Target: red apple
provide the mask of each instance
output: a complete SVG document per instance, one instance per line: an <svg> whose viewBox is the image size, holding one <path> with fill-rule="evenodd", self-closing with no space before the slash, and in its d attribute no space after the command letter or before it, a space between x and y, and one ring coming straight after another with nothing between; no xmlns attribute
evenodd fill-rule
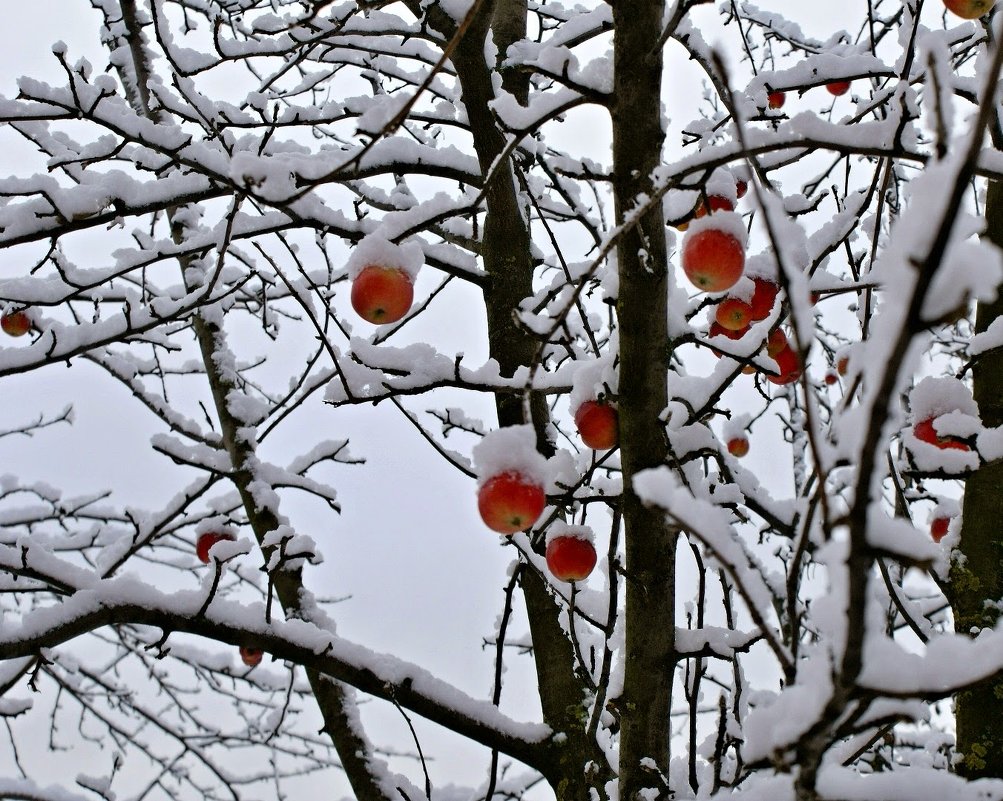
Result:
<svg viewBox="0 0 1003 801"><path fill-rule="evenodd" d="M994 7L996 0L944 0L944 4L946 8L956 15L964 19L975 19L984 16Z"/></svg>
<svg viewBox="0 0 1003 801"><path fill-rule="evenodd" d="M693 234L688 235L683 245L681 262L684 272L693 284L701 290L709 292L722 292L732 287L742 276L745 263L744 248L736 238L725 230L714 228L704 228Z"/></svg>
<svg viewBox="0 0 1003 801"><path fill-rule="evenodd" d="M768 280L758 277L754 279L755 289L750 302L752 313L752 320L756 322L767 318L772 311L779 289L778 285Z"/></svg>
<svg viewBox="0 0 1003 801"><path fill-rule="evenodd" d="M737 436L727 441L727 448L730 454L740 459L749 453L750 445L748 439L744 436Z"/></svg>
<svg viewBox="0 0 1003 801"><path fill-rule="evenodd" d="M800 378L802 371L800 361L796 352L788 346L781 350L772 357L777 362L779 375L767 374L767 379L772 383L779 385L784 385L792 383Z"/></svg>
<svg viewBox="0 0 1003 801"><path fill-rule="evenodd" d="M833 371L830 370L825 373L824 379L824 383L830 386L836 384L838 380L837 374Z"/></svg>
<svg viewBox="0 0 1003 801"><path fill-rule="evenodd" d="M411 277L402 269L392 266L370 265L365 267L353 281L351 292L351 303L356 312L366 321L375 324L386 324L398 321L410 310L413 300L413 286Z"/></svg>
<svg viewBox="0 0 1003 801"><path fill-rule="evenodd" d="M837 371L840 376L845 376L847 372L848 368L849 356L841 356L837 361Z"/></svg>
<svg viewBox="0 0 1003 801"><path fill-rule="evenodd" d="M938 543L947 535L950 522L950 518L942 516L938 516L932 521L930 530L931 536L934 542Z"/></svg>
<svg viewBox="0 0 1003 801"><path fill-rule="evenodd" d="M597 562L597 555L593 544L588 540L570 536L557 536L549 541L546 548L546 560L548 568L553 576L561 581L569 582L584 580L589 576Z"/></svg>
<svg viewBox="0 0 1003 801"><path fill-rule="evenodd" d="M705 201L702 200L696 207L693 214L694 218L700 218L708 214L707 207L709 205L711 213L722 210L727 211L734 211L734 204L726 197L719 195L709 195Z"/></svg>
<svg viewBox="0 0 1003 801"><path fill-rule="evenodd" d="M768 105L770 109L778 109L784 106L786 99L786 94L782 91L776 91L768 93Z"/></svg>
<svg viewBox="0 0 1003 801"><path fill-rule="evenodd" d="M752 321L753 310L751 305L737 298L726 298L716 307L715 318L716 322L724 328L734 331L747 329Z"/></svg>
<svg viewBox="0 0 1003 801"><path fill-rule="evenodd" d="M233 534L222 532L208 532L200 535L196 544L196 552L197 556L202 563L208 564L210 560L209 552L213 545L221 541L233 541L236 539Z"/></svg>
<svg viewBox="0 0 1003 801"><path fill-rule="evenodd" d="M783 330L779 328L771 333L767 341L766 347L768 356L772 358L782 351L788 348L788 343L787 338Z"/></svg>
<svg viewBox="0 0 1003 801"><path fill-rule="evenodd" d="M748 188L748 182L742 179L736 179L736 194L738 199L742 198L746 195Z"/></svg>
<svg viewBox="0 0 1003 801"><path fill-rule="evenodd" d="M826 85L826 89L834 96L841 96L845 94L849 91L851 85L851 81L838 81L829 83Z"/></svg>
<svg viewBox="0 0 1003 801"><path fill-rule="evenodd" d="M967 443L955 437L942 437L938 435L934 427L934 418L929 418L915 424L913 431L915 437L924 442L931 444L940 449L955 449L965 451L969 451L970 447Z"/></svg>
<svg viewBox="0 0 1003 801"><path fill-rule="evenodd" d="M259 664L263 658L263 651L259 648L247 646L239 646L239 652L242 662L249 667L253 667Z"/></svg>
<svg viewBox="0 0 1003 801"><path fill-rule="evenodd" d="M27 314L23 311L17 311L0 316L0 328L7 334L13 337L20 337L27 333L31 327L31 321Z"/></svg>
<svg viewBox="0 0 1003 801"><path fill-rule="evenodd" d="M605 450L615 447L618 442L618 414L616 408L609 403L593 400L589 400L580 405L574 415L575 424L584 444L588 447L595 450Z"/></svg>
<svg viewBox="0 0 1003 801"><path fill-rule="evenodd" d="M478 493L478 508L483 521L492 530L505 534L510 534L530 528L540 516L546 504L546 497L542 487L517 472L512 471L493 476L482 485Z"/></svg>

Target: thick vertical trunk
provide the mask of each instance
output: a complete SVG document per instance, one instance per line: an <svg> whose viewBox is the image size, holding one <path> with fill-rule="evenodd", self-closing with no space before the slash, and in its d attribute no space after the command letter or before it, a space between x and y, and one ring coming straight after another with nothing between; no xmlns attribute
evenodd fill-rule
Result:
<svg viewBox="0 0 1003 801"><path fill-rule="evenodd" d="M506 143L488 106L495 96L492 81L494 65L486 63L484 45L493 17L495 45L505 48L520 37L525 21L525 1L501 0L486 3L451 57L460 83L462 101L468 117L481 170L486 177L492 169L495 175L484 189L486 209L481 246L484 267L490 279L485 292L490 356L498 361L502 375L512 375L518 367L531 364L537 353L537 341L516 324L513 312L521 301L532 293L533 266L531 261L529 224L520 205L520 193L511 161L497 163ZM547 777L560 801L580 801L588 796L588 783L584 771L587 761L601 759L596 749L585 741L584 689L574 672L574 651L559 622L560 611L542 578L529 569L523 573L522 587L530 625L544 722L564 736ZM548 457L554 450L545 435L549 415L544 396L535 393L530 397L528 418L523 398L516 395L498 395L496 401L499 426L533 423L537 434L537 448ZM505 87L522 97L526 87L518 76L511 75Z"/></svg>
<svg viewBox="0 0 1003 801"><path fill-rule="evenodd" d="M624 689L620 701L622 720L620 766L620 797L626 801L637 801L645 790L656 789L658 799L670 797L662 780L668 773L670 728L669 717L674 667L674 560L677 531L668 525L662 513L644 507L631 489L632 479L640 471L666 463L666 440L660 416L667 404L666 366L667 330L667 261L664 222L658 205L622 236L618 244L619 292L617 308L620 342L619 413L624 485L624 511L626 555L626 628ZM661 116L662 57L658 42L663 25L664 7L662 0L640 0L614 4L614 83L613 138L614 186L618 224L643 196L651 196L651 173L660 161L664 135Z"/></svg>
<svg viewBox="0 0 1003 801"><path fill-rule="evenodd" d="M999 617L998 610L986 604L986 600L1003 597L1003 540L998 522L1003 518L1003 464L985 465L967 480L963 508L963 524L960 549L966 558L963 563L956 563L951 572L951 596L956 629L959 633L994 625ZM964 756L958 771L969 778L1003 777L1003 676L997 676L959 694L955 703L958 752ZM1003 426L1003 352L997 350L985 353L973 367L974 393L984 426ZM990 182L986 213L989 239L1003 248L1003 183ZM1003 313L1002 297L993 303L979 303L975 331L982 332Z"/></svg>

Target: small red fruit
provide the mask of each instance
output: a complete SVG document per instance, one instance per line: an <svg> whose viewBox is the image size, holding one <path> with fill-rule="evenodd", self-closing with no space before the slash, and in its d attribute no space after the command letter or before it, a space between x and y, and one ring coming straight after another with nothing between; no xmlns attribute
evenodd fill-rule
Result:
<svg viewBox="0 0 1003 801"><path fill-rule="evenodd" d="M834 96L841 96L845 94L849 91L851 85L851 81L838 81L829 83L826 85L826 89Z"/></svg>
<svg viewBox="0 0 1003 801"><path fill-rule="evenodd" d="M840 376L845 376L848 370L849 356L841 356L837 361L837 371Z"/></svg>
<svg viewBox="0 0 1003 801"><path fill-rule="evenodd" d="M750 302L752 310L752 321L759 321L767 318L772 310L779 291L777 284L762 278L754 278L755 289Z"/></svg>
<svg viewBox="0 0 1003 801"><path fill-rule="evenodd" d="M768 101L768 105L770 109L778 109L784 106L786 99L786 94L782 91L769 92L767 97Z"/></svg>
<svg viewBox="0 0 1003 801"><path fill-rule="evenodd" d="M234 541L236 538L232 534L224 532L208 532L200 535L196 544L196 552L197 556L202 563L208 564L210 560L209 552L213 545L221 541Z"/></svg>
<svg viewBox="0 0 1003 801"><path fill-rule="evenodd" d="M996 0L944 0L945 7L956 15L964 19L976 19L985 15L994 7Z"/></svg>
<svg viewBox="0 0 1003 801"><path fill-rule="evenodd" d="M737 298L726 298L716 307L715 318L716 322L724 328L734 331L744 330L748 328L753 318L753 309L751 305Z"/></svg>
<svg viewBox="0 0 1003 801"><path fill-rule="evenodd" d="M485 524L494 531L505 534L510 534L530 528L540 516L546 504L546 498L542 487L517 472L511 471L491 477L481 487L478 493L478 509Z"/></svg>
<svg viewBox="0 0 1003 801"><path fill-rule="evenodd" d="M824 383L829 386L833 385L838 382L838 377L836 373L830 370L831 371L827 371L824 377Z"/></svg>
<svg viewBox="0 0 1003 801"><path fill-rule="evenodd" d="M574 414L575 424L584 444L588 447L595 450L605 450L615 447L618 442L618 414L616 408L609 403L592 400L583 403Z"/></svg>
<svg viewBox="0 0 1003 801"><path fill-rule="evenodd" d="M915 437L924 442L931 444L940 449L953 449L965 451L969 451L970 447L967 443L955 437L948 436L944 437L938 435L934 427L934 418L929 418L915 424L913 431Z"/></svg>
<svg viewBox="0 0 1003 801"><path fill-rule="evenodd" d="M748 182L742 179L736 179L736 194L738 199L742 198L746 195L748 188Z"/></svg>
<svg viewBox="0 0 1003 801"><path fill-rule="evenodd" d="M568 582L585 580L595 567L597 560L597 555L593 544L588 540L570 536L557 536L549 541L546 548L546 560L548 568L553 576L559 580Z"/></svg>
<svg viewBox="0 0 1003 801"><path fill-rule="evenodd" d="M778 328L769 335L766 348L768 356L773 358L782 351L788 348L788 340L783 330Z"/></svg>
<svg viewBox="0 0 1003 801"><path fill-rule="evenodd" d="M351 303L356 312L366 321L375 324L386 324L398 321L410 310L413 300L413 287L412 280L408 273L397 267L377 265L369 265L362 270L353 282L351 292Z"/></svg>
<svg viewBox="0 0 1003 801"><path fill-rule="evenodd" d="M800 378L802 371L800 361L796 352L788 346L774 355L773 359L777 362L779 375L767 374L767 379L772 383L779 385L784 385L792 383Z"/></svg>
<svg viewBox="0 0 1003 801"><path fill-rule="evenodd" d="M31 321L27 314L23 311L18 311L0 316L0 328L7 334L13 337L20 337L27 333L31 327Z"/></svg>
<svg viewBox="0 0 1003 801"><path fill-rule="evenodd" d="M734 206L728 198L720 195L710 195L705 202L701 201L696 207L693 214L694 218L700 218L706 216L708 203L709 205L711 214L716 211L734 211Z"/></svg>
<svg viewBox="0 0 1003 801"><path fill-rule="evenodd" d="M931 536L935 543L938 543L947 535L949 527L950 521L948 517L938 516L931 522Z"/></svg>
<svg viewBox="0 0 1003 801"><path fill-rule="evenodd" d="M239 646L239 652L242 662L249 667L253 667L259 664L263 658L263 651L259 648L247 646Z"/></svg>
<svg viewBox="0 0 1003 801"><path fill-rule="evenodd" d="M738 458L742 458L748 454L750 447L748 439L742 435L731 439L727 443L727 448L730 454Z"/></svg>
<svg viewBox="0 0 1003 801"><path fill-rule="evenodd" d="M743 246L733 235L724 230L716 228L704 228L688 236L683 245L681 262L684 272L693 284L704 292L722 292L732 287L742 276L745 264L745 255Z"/></svg>

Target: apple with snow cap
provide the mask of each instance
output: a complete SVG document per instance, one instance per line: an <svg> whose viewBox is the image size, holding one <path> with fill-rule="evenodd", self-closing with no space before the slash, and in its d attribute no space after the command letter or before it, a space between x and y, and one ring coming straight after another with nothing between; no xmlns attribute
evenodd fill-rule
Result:
<svg viewBox="0 0 1003 801"><path fill-rule="evenodd" d="M741 217L736 213L723 211L693 221L688 228L682 247L681 262L683 270L689 279L698 289L708 292L723 292L733 287L744 274L746 231Z"/></svg>
<svg viewBox="0 0 1003 801"><path fill-rule="evenodd" d="M919 440L943 450L949 449L967 451L971 449L969 445L961 439L950 436L940 436L935 427L935 418L928 418L915 424L913 430L914 436Z"/></svg>
<svg viewBox="0 0 1003 801"><path fill-rule="evenodd" d="M572 526L564 524L555 524L548 533L545 554L548 568L552 575L560 581L569 582L582 581L590 575L597 562L597 556L593 541L594 536L591 528L584 526Z"/></svg>
<svg viewBox="0 0 1003 801"><path fill-rule="evenodd" d="M750 449L749 439L744 435L730 438L727 442L727 448L730 454L737 458L741 458L747 455Z"/></svg>
<svg viewBox="0 0 1003 801"><path fill-rule="evenodd" d="M845 94L849 91L851 85L851 81L837 81L826 84L827 91L834 96L841 96Z"/></svg>
<svg viewBox="0 0 1003 801"><path fill-rule="evenodd" d="M769 92L767 96L768 105L770 109L778 109L783 107L786 101L786 92L777 90L777 91Z"/></svg>
<svg viewBox="0 0 1003 801"><path fill-rule="evenodd" d="M254 646L239 646L239 654L243 664L249 667L257 666L263 659L263 650Z"/></svg>
<svg viewBox="0 0 1003 801"><path fill-rule="evenodd" d="M969 389L958 379L946 377L927 377L918 383L910 393L909 400L913 421L912 434L918 440L942 450L972 451L971 445L965 440L976 435L980 429L979 410Z"/></svg>
<svg viewBox="0 0 1003 801"><path fill-rule="evenodd" d="M931 537L935 543L939 543L948 533L950 524L950 518L945 516L937 516L932 520L930 529Z"/></svg>
<svg viewBox="0 0 1003 801"><path fill-rule="evenodd" d="M973 20L988 14L995 7L996 0L944 0L944 4L946 8L956 15L964 19Z"/></svg>
<svg viewBox="0 0 1003 801"><path fill-rule="evenodd" d="M0 328L5 333L13 337L19 337L27 334L31 327L31 321L29 316L22 310L0 315Z"/></svg>
<svg viewBox="0 0 1003 801"><path fill-rule="evenodd" d="M584 444L594 450L607 450L614 447L618 444L618 415L616 407L604 400L588 400L579 406L574 415L575 425Z"/></svg>
<svg viewBox="0 0 1003 801"><path fill-rule="evenodd" d="M379 325L396 322L404 317L411 308L413 301L413 285L407 273L398 267L379 265L369 265L364 268L352 283L351 296L351 303L358 315L368 322Z"/></svg>
<svg viewBox="0 0 1003 801"><path fill-rule="evenodd" d="M213 531L200 534L197 540L196 547L196 555L203 564L208 564L210 560L210 549L217 543L221 541L235 541L235 537L232 533Z"/></svg>
<svg viewBox="0 0 1003 801"><path fill-rule="evenodd" d="M379 325L397 322L407 314L413 304L415 279L424 259L420 245L413 243L398 245L374 235L364 238L352 253L347 266L348 275L351 280L351 303L357 314L369 323Z"/></svg>
<svg viewBox="0 0 1003 801"><path fill-rule="evenodd" d="M541 515L546 505L545 487L548 479L547 461L535 450L536 437L531 425L508 426L488 433L473 450L474 462L479 481L477 500L479 512L484 523L493 530L506 535L529 529Z"/></svg>

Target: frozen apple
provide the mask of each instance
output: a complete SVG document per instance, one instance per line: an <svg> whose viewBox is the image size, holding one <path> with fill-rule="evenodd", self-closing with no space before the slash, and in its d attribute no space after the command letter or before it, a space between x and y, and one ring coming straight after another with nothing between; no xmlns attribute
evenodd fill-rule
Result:
<svg viewBox="0 0 1003 801"><path fill-rule="evenodd" d="M734 205L728 198L721 195L709 195L705 201L701 201L694 210L693 217L698 218L706 216L708 212L708 205L711 213L718 211L734 211Z"/></svg>
<svg viewBox="0 0 1003 801"><path fill-rule="evenodd" d="M738 199L744 197L747 192L748 188L748 184L746 180L742 179L736 179L736 194Z"/></svg>
<svg viewBox="0 0 1003 801"><path fill-rule="evenodd" d="M778 328L771 333L767 341L766 349L769 357L773 358L782 351L788 348L788 341L785 333L782 329Z"/></svg>
<svg viewBox="0 0 1003 801"><path fill-rule="evenodd" d="M567 582L581 581L587 578L595 567L597 560L597 555L593 544L589 539L568 535L563 535L549 539L546 548L546 560L548 568L553 576L559 580Z"/></svg>
<svg viewBox="0 0 1003 801"><path fill-rule="evenodd" d="M728 229L709 227L702 227L688 233L683 245L681 262L683 270L691 282L699 289L709 292L722 292L731 288L742 276L745 264L745 254L743 245Z"/></svg>
<svg viewBox="0 0 1003 801"><path fill-rule="evenodd" d="M753 318L753 308L749 303L737 298L726 298L716 307L715 318L716 322L723 328L734 331L744 330L748 328Z"/></svg>
<svg viewBox="0 0 1003 801"><path fill-rule="evenodd" d="M736 436L728 440L727 447L729 453L737 458L742 458L748 454L750 447L748 438L744 436Z"/></svg>
<svg viewBox="0 0 1003 801"><path fill-rule="evenodd" d="M944 4L946 8L956 15L964 19L976 19L985 15L994 7L996 0L944 0Z"/></svg>
<svg viewBox="0 0 1003 801"><path fill-rule="evenodd" d="M17 337L25 335L31 329L31 322L29 316L23 311L16 311L0 316L0 329L10 336Z"/></svg>
<svg viewBox="0 0 1003 801"><path fill-rule="evenodd" d="M823 381L826 385L831 386L837 383L838 377L835 371L830 370L825 373Z"/></svg>
<svg viewBox="0 0 1003 801"><path fill-rule="evenodd" d="M777 362L779 375L767 374L767 380L778 385L784 385L792 383L798 380L802 374L802 370L799 357L793 349L787 346L771 357Z"/></svg>
<svg viewBox="0 0 1003 801"><path fill-rule="evenodd" d="M786 99L786 94L782 91L775 91L768 93L767 97L769 109L778 109L784 106Z"/></svg>
<svg viewBox="0 0 1003 801"><path fill-rule="evenodd" d="M767 318L772 311L779 289L778 285L766 279L758 277L754 279L755 288L750 303L752 321L759 321Z"/></svg>
<svg viewBox="0 0 1003 801"><path fill-rule="evenodd" d="M222 541L234 541L235 538L233 534L226 532L207 532L199 535L196 545L196 552L197 556L202 563L208 564L210 560L209 552L216 543Z"/></svg>
<svg viewBox="0 0 1003 801"><path fill-rule="evenodd" d="M836 96L841 96L845 94L849 91L851 85L851 81L837 81L826 84L826 88L831 95Z"/></svg>
<svg viewBox="0 0 1003 801"><path fill-rule="evenodd" d="M483 521L491 529L503 534L510 534L530 528L540 516L546 504L544 489L538 484L517 472L506 472L490 478L482 485L478 493L478 508Z"/></svg>
<svg viewBox="0 0 1003 801"><path fill-rule="evenodd" d="M375 324L386 324L395 322L403 318L411 308L414 294L411 276L404 270L398 267L378 265L365 266L353 281L351 292L351 303L356 312L366 321Z"/></svg>
<svg viewBox="0 0 1003 801"><path fill-rule="evenodd" d="M934 418L928 418L915 424L913 431L916 438L940 449L953 449L966 451L970 451L970 446L962 440L958 438L949 436L940 436L936 431L934 425Z"/></svg>
<svg viewBox="0 0 1003 801"><path fill-rule="evenodd" d="M931 536L934 542L939 543L948 533L950 522L950 518L943 516L938 516L933 519L930 530Z"/></svg>
<svg viewBox="0 0 1003 801"><path fill-rule="evenodd" d="M239 654L242 661L247 667L253 667L259 664L263 658L263 653L262 649L250 646L239 646Z"/></svg>
<svg viewBox="0 0 1003 801"><path fill-rule="evenodd" d="M618 442L618 413L614 406L606 402L595 400L590 400L581 404L574 415L575 424L584 444L588 447L595 450L605 450L615 447Z"/></svg>

